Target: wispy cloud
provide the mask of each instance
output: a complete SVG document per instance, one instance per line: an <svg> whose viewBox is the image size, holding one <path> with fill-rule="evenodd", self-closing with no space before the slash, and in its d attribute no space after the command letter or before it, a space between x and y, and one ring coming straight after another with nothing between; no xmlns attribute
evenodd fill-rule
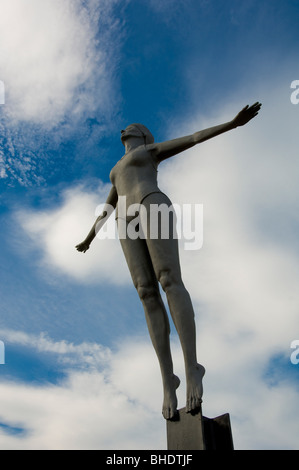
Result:
<svg viewBox="0 0 299 470"><path fill-rule="evenodd" d="M107 348L95 343L82 343L78 345L68 342L64 340L60 341L54 341L45 333L40 333L39 335L29 334L23 331L19 331L0 329L0 336L4 342L10 345L17 345L27 349L31 349L37 353L43 353L52 355L65 366L75 365L84 367L100 369L106 366L112 352Z"/></svg>
<svg viewBox="0 0 299 470"><path fill-rule="evenodd" d="M5 84L6 104L1 106L0 177L8 183L17 182L24 186L44 184L47 167L51 165L49 153L52 144L55 149L63 137L64 141L76 134L78 127L82 127L87 119L96 119L99 129L103 133L114 113L118 95L118 88L114 73L119 53L119 45L123 34L121 25L114 15L114 8L118 0L85 1L79 0L45 0L41 2L37 0L3 0L1 4L0 35L1 79Z"/></svg>
<svg viewBox="0 0 299 470"><path fill-rule="evenodd" d="M111 52L111 33L115 26L111 13L116 1L108 2L104 0L97 2L90 0L83 2L79 0L71 1L44 0L42 3L36 0L22 1L24 0L4 0L1 5L0 36L2 64L1 68L2 78L6 87L6 101L5 112L14 120L28 121L53 126L65 119L71 113L73 118L89 111L108 107L107 91L111 92L111 62L108 57Z"/></svg>

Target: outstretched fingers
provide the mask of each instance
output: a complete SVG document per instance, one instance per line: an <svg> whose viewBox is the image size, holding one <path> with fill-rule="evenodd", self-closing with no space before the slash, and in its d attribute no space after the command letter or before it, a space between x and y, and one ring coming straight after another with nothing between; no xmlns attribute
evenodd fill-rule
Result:
<svg viewBox="0 0 299 470"><path fill-rule="evenodd" d="M256 112L257 114L260 109L262 105L261 103L257 102L253 104L249 109L251 109L251 110Z"/></svg>
<svg viewBox="0 0 299 470"><path fill-rule="evenodd" d="M77 251L85 253L89 248L89 244L88 246L87 244L83 242L84 243L81 243L75 246L75 247L77 250Z"/></svg>

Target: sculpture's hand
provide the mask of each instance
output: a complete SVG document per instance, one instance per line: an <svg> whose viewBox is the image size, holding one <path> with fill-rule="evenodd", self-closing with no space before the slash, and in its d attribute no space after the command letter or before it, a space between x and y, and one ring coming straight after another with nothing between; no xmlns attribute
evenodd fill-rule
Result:
<svg viewBox="0 0 299 470"><path fill-rule="evenodd" d="M242 126L249 122L252 119L257 115L262 105L258 102L254 103L250 108L249 105L245 106L237 115L233 120L233 123L234 127Z"/></svg>
<svg viewBox="0 0 299 470"><path fill-rule="evenodd" d="M80 252L81 252L85 253L89 248L89 243L85 241L83 241L83 242L77 245L76 246L75 248Z"/></svg>

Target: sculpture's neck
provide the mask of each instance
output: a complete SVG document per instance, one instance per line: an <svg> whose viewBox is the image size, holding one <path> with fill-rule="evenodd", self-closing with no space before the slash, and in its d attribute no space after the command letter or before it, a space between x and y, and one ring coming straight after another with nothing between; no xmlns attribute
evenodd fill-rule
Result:
<svg viewBox="0 0 299 470"><path fill-rule="evenodd" d="M142 145L144 145L144 139L139 137L131 137L125 140L125 148L126 154L130 152L138 147Z"/></svg>

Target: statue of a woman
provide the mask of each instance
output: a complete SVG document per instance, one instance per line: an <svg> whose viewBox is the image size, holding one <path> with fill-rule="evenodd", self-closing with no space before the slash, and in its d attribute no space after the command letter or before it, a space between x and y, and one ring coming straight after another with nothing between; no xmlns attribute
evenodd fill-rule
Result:
<svg viewBox="0 0 299 470"><path fill-rule="evenodd" d="M191 412L201 407L203 393L202 380L206 370L197 360L194 313L189 294L182 281L179 258L177 237L171 235L167 238L159 236L154 238L147 236L135 238L121 236L120 241L131 275L135 287L142 302L151 339L159 360L163 384L164 396L162 412L165 419L173 419L177 411L177 403L176 390L181 382L174 373L169 338L170 329L167 313L159 291L159 282L166 295L169 309L180 339L184 358L187 390L186 397L186 411ZM258 114L262 104L258 102L242 109L232 121L194 133L194 134L156 144L152 135L146 127L140 124L131 124L126 129L121 131L121 139L125 147L125 154L112 169L110 175L112 186L103 212L97 219L86 239L76 247L78 251L85 253L98 232L107 219L107 214L111 207L117 211L120 196L125 196L127 205L140 204L145 208L139 221L145 232L149 233L150 214L151 206L165 204L171 208L171 202L165 194L160 191L157 184L157 168L162 161L211 138L245 124ZM132 221L132 217L124 217L117 212L117 222L127 225Z"/></svg>

